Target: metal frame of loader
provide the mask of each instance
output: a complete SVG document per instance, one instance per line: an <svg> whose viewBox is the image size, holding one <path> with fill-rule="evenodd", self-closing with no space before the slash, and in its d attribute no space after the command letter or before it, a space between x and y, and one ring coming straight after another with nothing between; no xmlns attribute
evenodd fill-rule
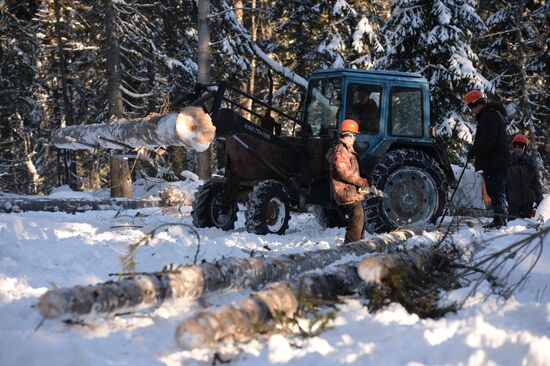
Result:
<svg viewBox="0 0 550 366"><path fill-rule="evenodd" d="M281 124L275 121L271 116L272 111L300 126L304 130L308 129L307 124L267 103L225 83L217 84L198 84L195 94L207 91L189 105L194 106L202 106L212 118L218 137L214 143L223 149L224 142L219 138L233 135L237 142L259 163L274 173L279 179L287 184L293 199L298 202L300 201L298 193L303 185L307 186L311 184L311 178L308 173L307 160L309 155L307 150L309 139L308 134L301 134L301 143L297 145L288 142L279 136L281 132ZM294 151L300 157L299 172L295 177L288 177L282 170L268 159L258 150L235 135L240 133L247 134L265 143L274 145L286 150ZM222 102L226 102L230 105L255 116L261 120L261 125L255 124L229 108L221 108ZM232 187L231 192L236 193L236 188L241 182L231 176L231 170L226 170L226 176L222 178L214 178L226 182ZM252 109L233 99L226 96L228 91L252 101ZM260 105L268 111L263 115L254 110L254 104ZM212 100L212 105L209 109L205 104ZM247 187L251 182L244 182ZM210 91L213 87L216 91ZM304 207L303 203L300 208Z"/></svg>

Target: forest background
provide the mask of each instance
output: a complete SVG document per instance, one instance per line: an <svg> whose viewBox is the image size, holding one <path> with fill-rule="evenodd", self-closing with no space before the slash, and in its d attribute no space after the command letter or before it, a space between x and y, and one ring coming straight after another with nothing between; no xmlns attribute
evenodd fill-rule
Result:
<svg viewBox="0 0 550 366"><path fill-rule="evenodd" d="M475 132L473 117L462 101L463 94L474 87L482 88L491 99L502 101L508 112L508 134L524 133L531 142L531 152L539 162L547 187L550 164L550 49L550 6L544 1L403 0L385 1L304 0L272 1L267 0L201 1L66 0L30 1L0 0L0 191L27 194L43 194L60 185L67 184L78 191L111 187L109 169L116 169L134 178L176 180L183 169L198 172L203 179L215 170L215 158L207 158L206 163L192 151L173 147L150 152L141 151L122 160L119 152L98 150L69 153L50 145L50 134L57 128L72 125L110 122L113 118L134 118L169 111L176 100L192 93L199 77L199 24L206 21L210 29L208 81L224 81L297 116L300 112L300 100L306 88L300 80L320 68L370 68L419 72L430 82L432 96L431 111L433 130L448 146L454 164L461 164ZM199 20L200 8L207 4L207 16Z"/></svg>

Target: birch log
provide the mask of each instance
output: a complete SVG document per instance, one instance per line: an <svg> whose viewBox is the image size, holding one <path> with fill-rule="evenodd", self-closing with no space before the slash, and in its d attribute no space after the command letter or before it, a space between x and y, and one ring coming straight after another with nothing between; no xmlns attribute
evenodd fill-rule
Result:
<svg viewBox="0 0 550 366"><path fill-rule="evenodd" d="M333 267L335 268L321 273L312 273L304 274L290 281L276 283L268 286L266 290L252 293L250 298L227 305L214 310L201 311L179 324L176 330L175 337L178 344L184 350L209 347L224 338L239 333L250 334L262 330L273 318L292 317L299 308L299 301L326 300L336 300L338 296L351 294L357 292L363 284L363 279L359 274L356 261ZM426 264L425 260L431 257L432 247L416 248L410 251L398 253L393 257L395 262L420 268ZM364 270L371 262L364 260L360 262Z"/></svg>
<svg viewBox="0 0 550 366"><path fill-rule="evenodd" d="M380 253L367 257L360 261L357 267L357 271L361 279L367 283L372 284L381 284L382 280L387 277L391 269L401 266L407 266L420 271L426 271L431 265L435 254L433 249L428 247L417 247L400 252L386 253Z"/></svg>
<svg viewBox="0 0 550 366"><path fill-rule="evenodd" d="M255 257L240 258L234 257L226 258L213 263L203 263L198 266L188 265L171 272L146 274L127 277L119 281L111 281L94 285L50 290L40 297L36 308L45 319L54 319L67 315L79 317L87 314L109 316L117 313L141 310L161 304L165 299L176 298L195 299L206 293L224 289L240 289L246 287L256 287L295 276L307 271L322 268L350 254L358 256L378 251L384 251L405 241L413 236L415 232L408 230L401 230L348 244L335 248L269 258Z"/></svg>
<svg viewBox="0 0 550 366"><path fill-rule="evenodd" d="M141 147L152 149L161 146L183 146L204 152L210 145L215 135L215 128L209 115L198 107L188 107L177 113L171 113L164 115L157 115L137 120L119 120L106 124L76 125L55 130L52 135L52 142L59 148L76 150L83 149L92 150L96 148L115 149L120 149L128 146L136 148Z"/></svg>
<svg viewBox="0 0 550 366"><path fill-rule="evenodd" d="M266 290L252 293L251 297L213 310L201 311L178 325L175 335L176 341L181 348L185 350L209 347L225 337L232 336L237 333L251 334L262 330L273 318L292 317L298 309L300 300L336 300L338 295L345 295L356 292L362 283L361 279L356 272L355 263L340 265L333 270L320 273L305 274L291 281L271 284Z"/></svg>

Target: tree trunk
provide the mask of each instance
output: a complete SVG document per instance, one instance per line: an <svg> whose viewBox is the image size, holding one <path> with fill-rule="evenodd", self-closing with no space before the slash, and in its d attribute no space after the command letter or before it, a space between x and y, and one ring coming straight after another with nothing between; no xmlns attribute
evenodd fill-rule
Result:
<svg viewBox="0 0 550 366"><path fill-rule="evenodd" d="M209 21L208 17L210 10L210 0L202 0L198 2L198 46L199 50L198 59L198 83L207 84L210 82L210 36ZM198 166L197 173L200 179L205 180L210 177L210 154L209 150L205 150L197 154L197 162Z"/></svg>
<svg viewBox="0 0 550 366"><path fill-rule="evenodd" d="M72 100L71 99L71 92L67 80L68 70L67 72L66 62L61 29L61 18L59 6L59 0L54 0L54 10L56 19L55 28L59 61L59 76L61 83L63 104L65 115L66 125L71 126L74 124ZM65 180L66 182L72 190L77 190L78 186L76 168L76 163L74 160L74 156L69 152L63 152L63 159L65 166ZM59 127L64 127L62 122Z"/></svg>
<svg viewBox="0 0 550 366"><path fill-rule="evenodd" d="M163 145L168 146L182 146L200 151L207 150L215 136L215 128L209 115L198 107L188 107L177 113L170 113L166 115L157 115L131 120L122 119L108 124L97 124L68 127L54 131L52 135L52 141L55 146L66 149L85 149L92 150L99 147L107 149L124 149L141 147L153 149Z"/></svg>
<svg viewBox="0 0 550 366"><path fill-rule="evenodd" d="M120 51L115 36L115 20L114 9L112 0L104 0L105 12L105 25L107 76L107 90L110 114L118 118L123 117L122 93L120 89L121 79L121 74ZM118 161L116 157L112 157L110 165L111 169L111 197L131 197L132 193L131 176L127 159Z"/></svg>
<svg viewBox="0 0 550 366"><path fill-rule="evenodd" d="M433 248L421 247L415 248L401 252L376 254L363 259L357 266L357 271L361 279L367 283L377 284L381 284L383 279L390 273L390 270L399 266L407 266L420 271L424 271L431 266L432 259L434 255Z"/></svg>
<svg viewBox="0 0 550 366"><path fill-rule="evenodd" d="M272 319L291 318L295 315L301 303L309 303L321 301L337 301L339 296L349 295L357 292L362 287L361 269L353 262L340 265L329 271L305 274L289 281L272 284L266 290L258 292L252 292L250 298L212 310L201 311L191 318L184 321L177 327L175 337L179 346L185 350L207 347L224 338L236 334L251 334L264 330ZM404 253L397 253L397 255L385 255L385 258L394 258L396 263L404 265L422 265L418 260L430 257L431 248L418 250L410 256ZM369 265L375 264L374 271L378 270L379 261L369 261L367 257L361 262L363 274Z"/></svg>
<svg viewBox="0 0 550 366"><path fill-rule="evenodd" d="M324 268L348 255L360 256L371 252L388 250L412 237L415 233L406 229L347 244L336 248L270 258L239 258L229 257L213 263L203 263L198 266L190 265L180 267L173 271L138 275L125 278L119 281L113 281L85 287L77 286L72 288L50 290L40 297L37 308L41 315L48 319L58 318L66 314L77 316L85 315L93 309L96 314L109 315L118 312L137 310L162 303L165 299L175 297L187 297L192 299L213 291L260 286L270 282L291 278L306 271ZM149 297L138 298L145 292L152 292Z"/></svg>

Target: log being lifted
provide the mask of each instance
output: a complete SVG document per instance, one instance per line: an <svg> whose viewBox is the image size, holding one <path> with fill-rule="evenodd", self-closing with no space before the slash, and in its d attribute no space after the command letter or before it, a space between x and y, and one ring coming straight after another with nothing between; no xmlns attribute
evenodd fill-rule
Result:
<svg viewBox="0 0 550 366"><path fill-rule="evenodd" d="M322 268L341 259L348 254L359 256L378 251L384 251L401 243L415 235L411 230L400 230L394 232L347 244L334 249L327 249L297 254L293 254L276 257L251 257L243 258L229 257L213 263L203 263L198 266L190 265L179 267L176 271L147 274L126 277L119 281L113 281L87 286L76 286L71 288L50 290L40 297L36 308L45 319L53 319L68 315L79 317L86 315L100 315L109 316L117 313L141 310L162 304L164 300L172 298L182 298L195 299L206 293L224 289L238 289L258 286L292 277L307 271Z"/></svg>
<svg viewBox="0 0 550 366"><path fill-rule="evenodd" d="M171 113L164 115L156 115L134 120L118 120L114 122L103 124L77 125L55 130L52 135L52 142L59 148L76 150L83 149L92 150L96 148L119 149L129 146L135 148L141 147L151 149L161 146L183 146L194 149L200 152L207 150L215 136L215 128L209 115L198 107L188 107L177 113Z"/></svg>
<svg viewBox="0 0 550 366"><path fill-rule="evenodd" d="M277 319L283 317L292 317L297 311L301 301L330 300L335 301L338 296L347 295L357 292L364 280L360 275L366 272L370 264L374 264L374 272L380 272L379 261L370 261L366 259L360 262L362 268L356 268L357 262L348 263L337 266L333 269L322 273L308 273L286 282L275 283L268 286L266 290L252 293L250 298L212 310L201 311L178 325L175 336L179 346L185 350L207 347L226 337L236 334L250 334L259 331L268 324L271 319ZM385 254L374 254L380 259L384 258L395 265L399 264L412 265L419 269L423 268L429 262L433 252L432 247L422 247L397 253ZM368 277L369 283L373 278Z"/></svg>

